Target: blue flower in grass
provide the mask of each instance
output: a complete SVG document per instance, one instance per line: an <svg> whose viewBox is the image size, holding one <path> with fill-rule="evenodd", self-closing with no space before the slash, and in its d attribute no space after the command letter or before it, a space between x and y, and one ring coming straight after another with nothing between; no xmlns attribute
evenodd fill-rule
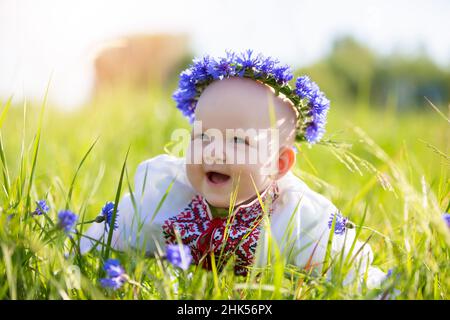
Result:
<svg viewBox="0 0 450 320"><path fill-rule="evenodd" d="M103 207L101 213L95 220L98 223L102 223L100 222L106 221L106 229L107 231L110 225L111 225L111 221L113 217L114 210L114 206L115 206L114 202L107 202ZM119 215L117 210L115 219L113 225L113 230L116 230L118 227L117 219Z"/></svg>
<svg viewBox="0 0 450 320"><path fill-rule="evenodd" d="M46 200L39 200L37 201L36 202L36 208L33 214L37 215L41 215L47 213L49 210L50 209L46 202Z"/></svg>
<svg viewBox="0 0 450 320"><path fill-rule="evenodd" d="M104 269L106 273L106 278L100 279L100 283L102 287L111 289L116 290L120 288L128 281L128 277L123 267L121 266L119 261L115 259L108 259L104 265Z"/></svg>
<svg viewBox="0 0 450 320"><path fill-rule="evenodd" d="M450 213L444 213L442 216L442 217L444 221L450 229Z"/></svg>
<svg viewBox="0 0 450 320"><path fill-rule="evenodd" d="M340 214L340 212L335 213L331 214L329 219L328 224L329 229L331 229L333 224L334 218L335 220L335 224L334 233L338 235L341 235L345 233L347 225L348 219L344 217ZM336 219L335 217L336 215Z"/></svg>
<svg viewBox="0 0 450 320"><path fill-rule="evenodd" d="M63 230L67 233L72 232L78 217L76 214L69 210L63 210L58 213L58 222L57 226L58 228Z"/></svg>
<svg viewBox="0 0 450 320"><path fill-rule="evenodd" d="M116 290L120 289L126 281L126 280L120 277L116 277L118 278L104 278L100 279L100 283L102 287L111 289Z"/></svg>
<svg viewBox="0 0 450 320"><path fill-rule="evenodd" d="M401 275L398 269L398 268L395 267L393 268L388 269L387 274L386 272L385 280L391 279L392 280L398 280L398 279L400 276Z"/></svg>
<svg viewBox="0 0 450 320"><path fill-rule="evenodd" d="M386 276L386 278L390 278L393 274L394 272L392 268L388 270Z"/></svg>
<svg viewBox="0 0 450 320"><path fill-rule="evenodd" d="M166 250L166 257L167 259L171 264L184 270L187 270L192 261L192 257L189 246L184 245L172 244L168 244Z"/></svg>
<svg viewBox="0 0 450 320"><path fill-rule="evenodd" d="M104 265L104 269L109 277L117 277L121 276L125 274L125 270L124 269L120 264L120 262L116 259L108 259L105 263Z"/></svg>

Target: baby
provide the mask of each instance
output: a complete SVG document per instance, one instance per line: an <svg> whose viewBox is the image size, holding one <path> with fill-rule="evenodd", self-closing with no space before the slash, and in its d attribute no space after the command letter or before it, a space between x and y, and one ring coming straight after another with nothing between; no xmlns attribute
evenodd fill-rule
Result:
<svg viewBox="0 0 450 320"><path fill-rule="evenodd" d="M164 245L181 242L189 247L195 263L209 269L214 261L219 270L231 260L236 274L246 275L251 265L262 266L270 263L271 252L277 251L287 264L321 270L327 251L328 240L332 237L330 256L332 260L343 254L355 256L354 268L349 273L348 280L368 274L368 287L378 286L385 277L384 273L371 266L373 256L370 247L355 240L355 226L346 220L330 201L312 190L290 171L296 162L296 154L293 148L295 141L305 141L312 144L320 140L323 133L329 102L315 84L306 77L298 77L295 90L287 82L293 78L288 67L279 65L277 60L253 55L251 50L240 54L227 53L226 57L217 60L208 56L194 62L180 77L180 88L173 94L178 106L194 125L185 157L160 155L141 163L136 170L134 194L126 194L118 205L118 230L114 231L112 244L117 249L144 248L148 254L153 254ZM82 252L88 251L98 239L105 237L105 226L95 223L87 232L81 243Z"/></svg>

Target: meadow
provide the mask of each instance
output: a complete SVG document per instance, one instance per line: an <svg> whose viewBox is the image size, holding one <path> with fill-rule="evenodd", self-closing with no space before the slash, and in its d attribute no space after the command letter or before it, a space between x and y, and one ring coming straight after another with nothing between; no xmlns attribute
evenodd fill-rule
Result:
<svg viewBox="0 0 450 320"><path fill-rule="evenodd" d="M80 109L65 112L46 102L44 92L42 100L15 105L3 100L0 117L2 166L0 200L0 299L366 299L385 298L408 299L450 299L450 231L441 215L450 210L449 173L449 126L447 106L436 106L442 113L437 112L425 98L421 108L399 113L393 106L350 105L332 101L325 142L310 148L305 144L298 145L297 162L294 171L313 189L330 198L343 213L358 225L359 238L371 245L375 255L375 265L391 275L380 289L370 290L353 284L343 285L338 266L330 268L334 276L328 281L326 273L316 275L278 261L245 277L235 276L231 269L218 273L191 266L189 276L160 259L148 258L139 250L123 253L107 250L107 256L119 259L130 280L117 291L103 289L99 281L104 275L103 266L106 253L93 252L83 256L77 253L78 235L70 237L55 228L58 210L70 209L86 221L94 219L107 201L114 201L133 188L133 177L138 164L148 158L170 151L170 135L175 128L189 128L188 123L176 109L169 90L154 88L142 92L125 88L101 94ZM46 199L50 209L46 215L31 215L39 199ZM74 265L81 275L80 287L74 289L71 274Z"/></svg>

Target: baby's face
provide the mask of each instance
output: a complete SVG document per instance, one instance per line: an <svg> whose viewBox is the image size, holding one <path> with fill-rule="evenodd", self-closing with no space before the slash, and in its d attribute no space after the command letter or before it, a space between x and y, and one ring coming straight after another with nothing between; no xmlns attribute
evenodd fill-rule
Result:
<svg viewBox="0 0 450 320"><path fill-rule="evenodd" d="M186 156L186 165L187 177L194 188L213 206L227 208L230 204L230 195L237 191L235 205L240 205L256 196L256 191L262 192L275 180L279 178L287 172L284 162L284 169L280 170L280 159L287 150L292 159L292 145L295 133L295 112L289 103L281 98L275 96L271 88L254 80L242 78L229 78L211 83L203 92L198 101L195 113L196 122L194 126ZM294 160L290 159L292 163L288 164L290 169Z"/></svg>

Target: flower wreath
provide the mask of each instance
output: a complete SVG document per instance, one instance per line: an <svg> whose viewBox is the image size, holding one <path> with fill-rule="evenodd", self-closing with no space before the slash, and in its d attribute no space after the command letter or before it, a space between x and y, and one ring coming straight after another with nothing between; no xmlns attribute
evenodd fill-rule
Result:
<svg viewBox="0 0 450 320"><path fill-rule="evenodd" d="M195 58L192 64L180 74L179 86L172 96L178 107L192 124L195 116L194 112L199 98L203 90L213 81L231 77L242 77L254 79L272 87L278 96L280 92L293 103L297 112L296 141L306 141L312 144L319 142L325 131L326 118L330 103L318 86L307 76L297 77L294 90L288 83L294 78L289 65L280 65L278 60L271 57L266 57L261 54L254 56L252 50L238 53L227 51L225 57L214 58L208 55L201 58Z"/></svg>

